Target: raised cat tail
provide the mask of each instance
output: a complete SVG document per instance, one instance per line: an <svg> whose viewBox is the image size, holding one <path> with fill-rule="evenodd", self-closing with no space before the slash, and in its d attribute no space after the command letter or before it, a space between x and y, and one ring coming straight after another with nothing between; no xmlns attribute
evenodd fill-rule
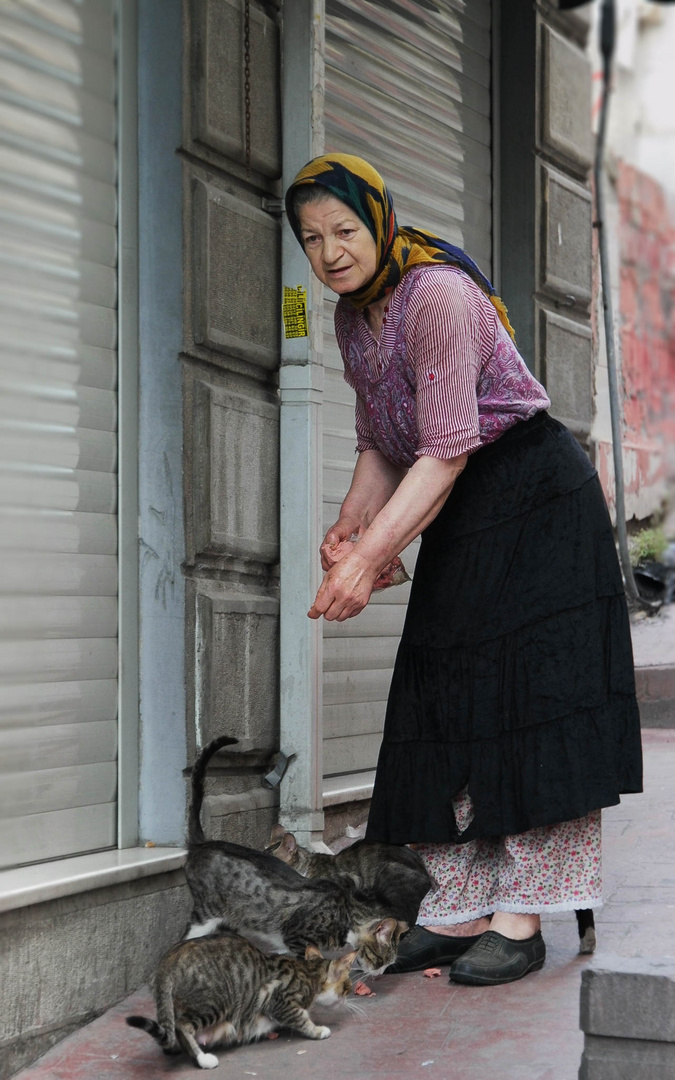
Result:
<svg viewBox="0 0 675 1080"><path fill-rule="evenodd" d="M224 746L238 743L238 739L226 736L222 736L213 740L204 747L193 766L191 781L191 802L188 825L188 844L195 844L204 843L206 839L201 824L200 816L204 793L204 780L208 764L212 756Z"/></svg>

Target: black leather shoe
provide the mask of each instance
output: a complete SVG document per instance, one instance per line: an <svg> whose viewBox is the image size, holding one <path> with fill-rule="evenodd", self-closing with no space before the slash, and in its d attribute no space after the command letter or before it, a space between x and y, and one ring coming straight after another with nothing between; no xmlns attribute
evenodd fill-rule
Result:
<svg viewBox="0 0 675 1080"><path fill-rule="evenodd" d="M484 933L473 947L452 964L449 975L451 981L464 984L481 986L502 984L517 980L529 973L542 968L546 957L546 947L540 931L529 938L522 940L513 940L491 930Z"/></svg>
<svg viewBox="0 0 675 1080"><path fill-rule="evenodd" d="M480 940L481 935L459 937L434 933L417 924L401 938L398 946L396 962L386 968L385 974L394 973L405 973L423 970L429 967L451 964L472 946Z"/></svg>

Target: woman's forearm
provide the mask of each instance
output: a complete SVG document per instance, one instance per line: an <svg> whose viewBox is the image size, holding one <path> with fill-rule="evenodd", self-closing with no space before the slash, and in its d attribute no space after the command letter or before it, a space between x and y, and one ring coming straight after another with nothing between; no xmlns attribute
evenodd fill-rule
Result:
<svg viewBox="0 0 675 1080"><path fill-rule="evenodd" d="M406 469L392 464L377 450L365 450L359 454L350 487L341 508L340 516L357 522L363 529L367 529L377 515L390 499L406 475Z"/></svg>
<svg viewBox="0 0 675 1080"><path fill-rule="evenodd" d="M438 514L466 463L467 454L455 458L447 460L424 456L419 458L401 481L366 529L358 545L358 556L366 559L378 573L430 524Z"/></svg>

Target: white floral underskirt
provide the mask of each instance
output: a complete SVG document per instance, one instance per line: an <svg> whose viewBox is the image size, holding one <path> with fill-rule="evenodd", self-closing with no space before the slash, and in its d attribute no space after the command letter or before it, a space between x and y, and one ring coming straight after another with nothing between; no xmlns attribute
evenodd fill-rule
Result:
<svg viewBox="0 0 675 1080"><path fill-rule="evenodd" d="M414 844L438 886L437 891L428 893L422 903L417 921L421 925L452 925L468 921L499 911L536 914L601 906L602 900L601 858L601 810L582 818L547 827L537 828L518 835L474 840L463 844ZM474 813L469 796L464 792L453 802L458 828L462 831L467 827Z"/></svg>

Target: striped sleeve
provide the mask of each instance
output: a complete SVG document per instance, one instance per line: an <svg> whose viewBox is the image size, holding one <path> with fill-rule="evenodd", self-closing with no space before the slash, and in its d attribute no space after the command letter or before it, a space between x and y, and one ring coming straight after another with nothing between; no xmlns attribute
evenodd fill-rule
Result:
<svg viewBox="0 0 675 1080"><path fill-rule="evenodd" d="M464 273L434 271L419 276L409 298L406 314L406 335L409 357L415 370L417 423L419 435L417 455L448 459L476 449L481 445L476 387L485 347L490 351L494 344L495 322L484 304L490 304L475 284Z"/></svg>

